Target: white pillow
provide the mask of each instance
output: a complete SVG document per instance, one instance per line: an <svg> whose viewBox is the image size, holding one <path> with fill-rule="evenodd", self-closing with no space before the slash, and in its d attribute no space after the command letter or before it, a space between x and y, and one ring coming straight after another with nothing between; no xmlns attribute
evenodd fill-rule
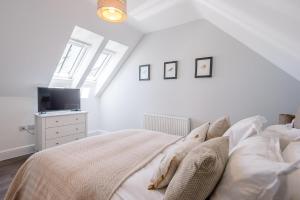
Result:
<svg viewBox="0 0 300 200"><path fill-rule="evenodd" d="M268 127L261 133L263 136L274 137L279 137L281 140L281 150L285 150L284 149L290 142L300 140L300 129L293 128L289 125L273 125Z"/></svg>
<svg viewBox="0 0 300 200"><path fill-rule="evenodd" d="M264 117L260 116L256 116L248 118L247 118L240 121L236 123L232 126L225 132L224 136L229 136L229 152L231 153L234 147L241 141L251 136L256 135L260 133L264 123L268 122L267 121Z"/></svg>
<svg viewBox="0 0 300 200"><path fill-rule="evenodd" d="M299 200L300 198L300 192L299 188L300 182L300 169L297 170L288 175L287 185L288 189L288 196L290 200ZM283 153L283 159L287 162L288 162L292 163L297 161L300 160L300 142L291 142L286 148Z"/></svg>
<svg viewBox="0 0 300 200"><path fill-rule="evenodd" d="M294 162L298 160L300 160L300 141L296 142L291 142L285 149L282 154L283 156L284 161L289 162Z"/></svg>
<svg viewBox="0 0 300 200"><path fill-rule="evenodd" d="M221 181L215 190L210 199L213 200L269 200L273 199L284 200L286 199L287 189L285 184L286 174L295 169L290 164L282 162L283 161L281 154L279 143L279 139L274 137L270 137L254 136L240 142L231 155Z"/></svg>

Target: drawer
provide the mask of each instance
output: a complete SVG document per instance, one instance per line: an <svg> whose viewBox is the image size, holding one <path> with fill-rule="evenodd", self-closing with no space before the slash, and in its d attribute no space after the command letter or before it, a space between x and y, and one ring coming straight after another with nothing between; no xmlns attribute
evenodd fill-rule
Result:
<svg viewBox="0 0 300 200"><path fill-rule="evenodd" d="M81 123L85 123L85 115L83 114L79 114L75 115L71 115L59 116L46 118L46 128L48 128L62 126L73 124Z"/></svg>
<svg viewBox="0 0 300 200"><path fill-rule="evenodd" d="M61 145L67 143L81 139L85 137L85 134L79 134L75 135L72 135L59 138L48 140L46 142L46 148L48 148Z"/></svg>
<svg viewBox="0 0 300 200"><path fill-rule="evenodd" d="M85 124L72 124L70 125L57 127L51 128L46 129L46 140L50 139L59 138L57 137L62 137L70 135L78 134L81 133L86 132L85 127L86 129Z"/></svg>

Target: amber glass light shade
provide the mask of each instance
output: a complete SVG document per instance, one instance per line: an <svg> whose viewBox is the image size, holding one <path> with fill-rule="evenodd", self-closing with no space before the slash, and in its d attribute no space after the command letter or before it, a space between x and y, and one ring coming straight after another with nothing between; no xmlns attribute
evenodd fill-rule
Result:
<svg viewBox="0 0 300 200"><path fill-rule="evenodd" d="M98 4L97 15L102 19L109 22L118 23L123 22L127 17L127 9L126 0L98 0Z"/></svg>

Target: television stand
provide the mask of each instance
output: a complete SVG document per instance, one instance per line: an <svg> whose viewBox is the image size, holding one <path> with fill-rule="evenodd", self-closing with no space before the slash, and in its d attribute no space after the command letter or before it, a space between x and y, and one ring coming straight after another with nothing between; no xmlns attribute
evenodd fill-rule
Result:
<svg viewBox="0 0 300 200"><path fill-rule="evenodd" d="M63 144L81 139L87 137L87 112L83 111L60 111L56 112L39 113L35 114L36 136L36 150L40 151L41 150L56 146Z"/></svg>

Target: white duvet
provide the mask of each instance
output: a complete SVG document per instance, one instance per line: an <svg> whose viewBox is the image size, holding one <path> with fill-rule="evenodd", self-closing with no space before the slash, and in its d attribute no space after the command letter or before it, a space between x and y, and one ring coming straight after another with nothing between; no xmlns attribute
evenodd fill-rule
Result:
<svg viewBox="0 0 300 200"><path fill-rule="evenodd" d="M161 160L163 156L166 152L170 151L177 145L182 141L180 141L175 144L174 144L169 147L163 152L161 153L154 159L142 169L137 172L128 178L119 188L112 197L111 200L163 200L165 192L166 189L158 190L149 190L147 189L154 172L154 170L158 167Z"/></svg>

